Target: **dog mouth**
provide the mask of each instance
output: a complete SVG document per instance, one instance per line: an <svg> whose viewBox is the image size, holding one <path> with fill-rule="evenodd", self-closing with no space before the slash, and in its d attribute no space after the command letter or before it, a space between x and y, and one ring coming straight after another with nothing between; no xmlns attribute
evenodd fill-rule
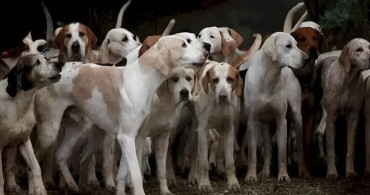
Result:
<svg viewBox="0 0 370 195"><path fill-rule="evenodd" d="M59 81L61 78L61 74L58 74L54 76L49 78L50 81L55 82Z"/></svg>

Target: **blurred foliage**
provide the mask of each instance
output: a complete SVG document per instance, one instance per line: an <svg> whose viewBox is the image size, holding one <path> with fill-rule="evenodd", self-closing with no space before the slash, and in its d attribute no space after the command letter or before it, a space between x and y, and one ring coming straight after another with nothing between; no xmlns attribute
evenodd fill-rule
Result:
<svg viewBox="0 0 370 195"><path fill-rule="evenodd" d="M326 47L328 51L334 49L340 49L350 40L357 37L362 38L369 40L370 36L369 19L368 7L370 4L370 0L322 0L317 2L316 0L317 6L320 10L309 13L314 13L317 15L312 18L318 18L318 22L322 27L323 32L326 37Z"/></svg>

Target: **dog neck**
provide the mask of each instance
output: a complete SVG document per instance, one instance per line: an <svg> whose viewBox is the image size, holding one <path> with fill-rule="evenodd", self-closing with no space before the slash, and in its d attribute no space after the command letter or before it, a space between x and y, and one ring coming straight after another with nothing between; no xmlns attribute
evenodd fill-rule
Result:
<svg viewBox="0 0 370 195"><path fill-rule="evenodd" d="M278 65L277 62L273 62L268 56L264 55L263 54L261 59L262 63L260 64L259 65L261 69L260 70L262 71L258 71L257 74L260 84L264 91L265 90L269 90L274 89L276 85L277 85L281 75L281 70L286 66Z"/></svg>

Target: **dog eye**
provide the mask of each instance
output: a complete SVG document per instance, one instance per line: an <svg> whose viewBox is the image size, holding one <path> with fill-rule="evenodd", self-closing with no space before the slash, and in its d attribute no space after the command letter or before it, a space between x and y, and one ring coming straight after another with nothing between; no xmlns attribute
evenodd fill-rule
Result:
<svg viewBox="0 0 370 195"><path fill-rule="evenodd" d="M363 52L364 51L363 48L358 48L357 47L356 52Z"/></svg>
<svg viewBox="0 0 370 195"><path fill-rule="evenodd" d="M199 33L198 38L201 38L201 35Z"/></svg>
<svg viewBox="0 0 370 195"><path fill-rule="evenodd" d="M234 79L230 77L227 77L227 82L229 83L233 83Z"/></svg>
<svg viewBox="0 0 370 195"><path fill-rule="evenodd" d="M211 81L215 84L217 84L219 82L219 78L215 78Z"/></svg>
<svg viewBox="0 0 370 195"><path fill-rule="evenodd" d="M190 38L189 40L188 38L187 41L190 45L191 41Z"/></svg>
<svg viewBox="0 0 370 195"><path fill-rule="evenodd" d="M172 77L172 81L176 83L180 80L179 79L178 77Z"/></svg>
<svg viewBox="0 0 370 195"><path fill-rule="evenodd" d="M126 36L122 38L122 42L127 42L128 40L127 36Z"/></svg>
<svg viewBox="0 0 370 195"><path fill-rule="evenodd" d="M189 76L187 76L186 79L187 81L191 81L193 79Z"/></svg>
<svg viewBox="0 0 370 195"><path fill-rule="evenodd" d="M182 47L185 48L187 46L185 42L183 42Z"/></svg>
<svg viewBox="0 0 370 195"><path fill-rule="evenodd" d="M81 37L85 36L85 33L83 32L79 32L79 36Z"/></svg>
<svg viewBox="0 0 370 195"><path fill-rule="evenodd" d="M38 58L35 64L37 66L41 64L41 62Z"/></svg>
<svg viewBox="0 0 370 195"><path fill-rule="evenodd" d="M285 46L287 47L285 48L291 49L293 47L291 46L293 45L289 44Z"/></svg>
<svg viewBox="0 0 370 195"><path fill-rule="evenodd" d="M67 35L66 33L66 38L71 38L72 36L69 32Z"/></svg>
<svg viewBox="0 0 370 195"><path fill-rule="evenodd" d="M315 36L314 35L313 40L317 41L315 40L318 40L318 38L319 37Z"/></svg>
<svg viewBox="0 0 370 195"><path fill-rule="evenodd" d="M210 38L214 38L214 36L212 35L210 35Z"/></svg>
<svg viewBox="0 0 370 195"><path fill-rule="evenodd" d="M306 40L306 38L304 37L300 38L297 40L300 42L305 42Z"/></svg>

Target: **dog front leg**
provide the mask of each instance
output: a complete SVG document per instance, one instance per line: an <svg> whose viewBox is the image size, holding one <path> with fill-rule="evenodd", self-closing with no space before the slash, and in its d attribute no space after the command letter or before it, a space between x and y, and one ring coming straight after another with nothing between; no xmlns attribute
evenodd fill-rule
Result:
<svg viewBox="0 0 370 195"><path fill-rule="evenodd" d="M16 161L17 151L17 147L13 147L11 148L7 148L4 152L5 157L6 155L6 160L5 164L6 168L5 167L6 173L5 171L6 178L6 182L5 186L8 192L15 193L19 193L21 189L19 185L16 182L15 174L16 170Z"/></svg>
<svg viewBox="0 0 370 195"><path fill-rule="evenodd" d="M5 195L4 188L4 179L3 175L2 162L2 148L0 148L0 195Z"/></svg>
<svg viewBox="0 0 370 195"><path fill-rule="evenodd" d="M350 113L347 124L347 146L346 165L346 177L353 177L357 175L354 169L354 158L356 139L356 134L358 122L358 113Z"/></svg>
<svg viewBox="0 0 370 195"><path fill-rule="evenodd" d="M168 130L166 130L158 136L154 137L153 142L155 151L155 155L158 172L157 171L157 176L159 181L160 189L160 193L163 195L173 194L168 189L166 174L166 161L168 146L170 132L169 128Z"/></svg>
<svg viewBox="0 0 370 195"><path fill-rule="evenodd" d="M252 115L248 121L246 133L246 137L248 138L247 144L248 146L248 169L247 174L245 180L249 183L256 184L258 180L257 177L256 170L257 172L257 166L256 168L257 162L257 156L256 152L257 148L257 132L256 127L258 123L256 118L252 119Z"/></svg>
<svg viewBox="0 0 370 195"><path fill-rule="evenodd" d="M325 158L323 142L323 138L326 128L326 123L327 113L324 107L322 105L322 117L318 127L316 130L317 138L318 139L319 155L318 157L321 159L323 159Z"/></svg>
<svg viewBox="0 0 370 195"><path fill-rule="evenodd" d="M200 123L198 129L197 127L198 137L198 149L199 169L199 189L203 191L212 191L212 188L209 179L209 173L208 152L209 144L208 133L210 128Z"/></svg>
<svg viewBox="0 0 370 195"><path fill-rule="evenodd" d="M30 139L27 139L26 141L20 144L19 149L20 152L27 165L31 172L33 178L34 188L34 192L32 192L36 195L45 195L47 194L43 184L40 167L36 158L35 155Z"/></svg>
<svg viewBox="0 0 370 195"><path fill-rule="evenodd" d="M292 108L292 115L293 129L295 130L296 134L296 144L297 150L298 156L297 154L298 160L299 176L302 177L309 177L309 172L307 171L304 157L303 146L303 137L302 118L301 109L297 108ZM307 134L311 134L311 129L305 129L310 132ZM311 140L311 138L307 138L310 140ZM308 145L305 146L309 146L309 143ZM309 158L309 156L306 157Z"/></svg>
<svg viewBox="0 0 370 195"><path fill-rule="evenodd" d="M172 152L173 143L175 139L176 135L176 129L172 129L170 133L169 143L166 160L166 168L167 182L169 186L173 185L173 187L176 183L176 180L175 173L173 165L173 157Z"/></svg>
<svg viewBox="0 0 370 195"><path fill-rule="evenodd" d="M105 189L110 192L115 192L116 190L116 186L114 180L113 172L114 158L114 153L115 147L116 135L107 133L105 133L104 143L103 150L102 174L104 178L105 185Z"/></svg>
<svg viewBox="0 0 370 195"><path fill-rule="evenodd" d="M262 129L263 139L265 149L264 158L264 162L262 170L259 175L259 178L263 180L266 180L270 175L271 156L272 150L271 139L271 135L269 129L270 128L268 125L264 124L261 125Z"/></svg>
<svg viewBox="0 0 370 195"><path fill-rule="evenodd" d="M365 98L365 135L366 153L366 166L364 176L366 177L370 177L370 102L368 102L370 99Z"/></svg>
<svg viewBox="0 0 370 195"><path fill-rule="evenodd" d="M286 156L287 136L287 124L285 116L283 115L284 117L280 117L276 119L277 130L277 134L278 156L278 181L280 181L288 183L290 182L290 179L287 172L287 163Z"/></svg>
<svg viewBox="0 0 370 195"><path fill-rule="evenodd" d="M336 117L334 114L328 112L328 114L326 120L326 131L325 129L326 134L327 162L327 177L330 179L337 179L338 177L337 171L335 163L335 128L334 124Z"/></svg>
<svg viewBox="0 0 370 195"><path fill-rule="evenodd" d="M230 123L228 129L225 129L221 132L226 132L225 139L225 141L223 141L224 147L224 152L225 164L227 180L229 189L234 190L240 188L240 186L236 177L235 172L234 152L234 148L235 134L234 124Z"/></svg>

